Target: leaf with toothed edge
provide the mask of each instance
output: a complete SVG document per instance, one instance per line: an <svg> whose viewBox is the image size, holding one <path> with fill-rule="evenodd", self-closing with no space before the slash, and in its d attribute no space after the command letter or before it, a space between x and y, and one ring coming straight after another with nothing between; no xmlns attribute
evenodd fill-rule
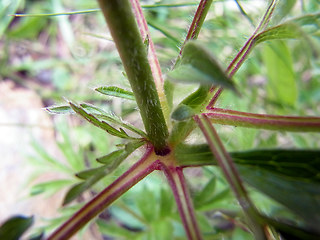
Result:
<svg viewBox="0 0 320 240"><path fill-rule="evenodd" d="M93 115L89 113L86 112L83 108L79 107L74 104L70 102L71 103L69 103L71 107L76 113L80 115L85 119L94 125L104 130L110 134L121 138L131 139L135 139L126 134L124 131L120 131L114 128L110 125L104 121L102 121L98 119Z"/></svg>
<svg viewBox="0 0 320 240"><path fill-rule="evenodd" d="M75 175L84 181L76 184L71 187L64 198L63 205L65 205L69 203L75 199L81 194L92 186L104 177L113 172L131 153L144 144L144 141L134 141L125 145L124 149L117 150L111 153L97 159L98 162L104 164L103 166L85 170L80 172Z"/></svg>
<svg viewBox="0 0 320 240"><path fill-rule="evenodd" d="M79 112L81 112L82 116L86 115L85 119L92 121L96 123L98 122L95 120L98 120L102 126L103 124L104 121L113 123L123 127L139 135L144 138L148 138L147 137L146 133L132 125L124 122L122 119L115 115L111 113L109 113L98 107L86 103L80 104L79 108L74 104L70 102L70 106L54 106L46 108L47 111L52 114L71 114L76 113L75 109L74 108L78 109L78 113L81 115ZM128 138L128 136L124 129L119 128L121 129L117 130L111 126L109 126L115 130L109 129L110 133L110 134L115 135L115 133L119 132L122 138ZM73 106L72 108L71 103ZM79 110L82 109L83 111Z"/></svg>

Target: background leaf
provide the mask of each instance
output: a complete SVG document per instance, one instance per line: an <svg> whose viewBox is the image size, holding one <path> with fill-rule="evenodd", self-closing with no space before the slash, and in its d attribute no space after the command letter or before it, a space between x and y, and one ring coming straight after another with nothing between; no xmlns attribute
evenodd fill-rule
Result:
<svg viewBox="0 0 320 240"><path fill-rule="evenodd" d="M268 99L277 103L285 105L294 106L298 97L298 93L296 81L296 77L293 69L293 65L291 55L289 49L286 44L282 41L269 42L270 43L264 47L262 55L264 63L266 67L266 74L268 78L267 87L266 85Z"/></svg>
<svg viewBox="0 0 320 240"><path fill-rule="evenodd" d="M281 203L299 216L302 217L307 224L307 226L319 232L320 218L318 209L320 209L320 184L307 181L303 181L293 178L288 178L287 176L278 174L274 172L257 167L249 166L244 166L238 165L238 169L243 179L258 190L266 194L280 203Z"/></svg>
<svg viewBox="0 0 320 240"><path fill-rule="evenodd" d="M14 216L2 224L0 228L0 239L13 240L19 240L20 238L24 233L33 223L33 217L15 216Z"/></svg>
<svg viewBox="0 0 320 240"><path fill-rule="evenodd" d="M0 37L1 37L7 28L11 21L12 21L13 17L8 15L15 14L20 4L21 0L16 0L14 1L1 1L0 4Z"/></svg>

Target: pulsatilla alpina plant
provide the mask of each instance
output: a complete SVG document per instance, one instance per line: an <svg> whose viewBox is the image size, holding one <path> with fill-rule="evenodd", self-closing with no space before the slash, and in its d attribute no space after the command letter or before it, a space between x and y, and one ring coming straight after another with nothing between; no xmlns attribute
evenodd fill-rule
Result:
<svg viewBox="0 0 320 240"><path fill-rule="evenodd" d="M136 101L144 126L143 130L123 121L118 117L90 104L70 102L64 106L58 106L47 108L50 113L75 113L97 127L116 137L123 139L125 146L98 159L102 166L77 173L82 182L72 187L66 195L64 204L68 204L93 185L115 169L132 153L139 148L144 150L143 156L124 173L87 203L68 220L46 238L53 240L69 238L104 210L137 183L154 171L163 171L171 189L188 239L215 239L210 233L204 233L200 230L193 204L183 171L186 167L197 167L209 165L218 165L243 211L241 222L244 229L252 234L255 239L320 239L320 206L319 195L320 150L302 149L271 149L265 150L257 149L239 152L228 152L216 130L218 124L249 128L283 131L302 132L320 132L320 117L286 116L251 113L215 107L217 102L223 91L230 91L241 99L245 98L235 83L233 77L257 45L272 41L280 42L286 39L309 39L305 28L319 29L320 14L316 13L294 18L273 26L272 20L279 1L271 1L255 31L231 62L226 70L222 68L209 50L196 41L213 0L201 0L179 54L171 70L163 77L155 51L155 47L149 32L147 23L138 0L99 0L100 6L124 67L126 75L132 88L132 92L113 86L98 87L96 91L109 96L118 97ZM251 198L243 181L282 204L302 219L299 223L275 219L262 213ZM173 100L173 88L179 82L187 84L199 84L198 88L174 107ZM197 129L202 132L204 144L191 144L186 141L187 137ZM208 185L207 192L211 189Z"/></svg>

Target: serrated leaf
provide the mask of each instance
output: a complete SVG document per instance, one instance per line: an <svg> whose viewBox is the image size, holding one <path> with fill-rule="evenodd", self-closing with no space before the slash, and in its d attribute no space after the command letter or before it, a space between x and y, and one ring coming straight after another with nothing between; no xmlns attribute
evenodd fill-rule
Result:
<svg viewBox="0 0 320 240"><path fill-rule="evenodd" d="M87 111L88 113L93 114L107 114L105 113L107 112L102 109L96 106L89 104L85 103L81 103L83 104L80 104L80 108L81 107Z"/></svg>
<svg viewBox="0 0 320 240"><path fill-rule="evenodd" d="M132 125L124 122L118 117L112 113L108 113L102 109L99 108L95 106L88 104L80 104L80 106L79 107L74 104L70 102L71 103L69 103L73 110L79 114L86 119L86 120L110 133L112 135L118 136L122 138L135 139L132 137L128 136L128 134L122 129L118 130L113 127L109 124L106 122L110 122L116 124L125 128L145 138L147 138L147 137L146 133Z"/></svg>
<svg viewBox="0 0 320 240"><path fill-rule="evenodd" d="M131 139L133 138L129 136L125 133L114 128L110 125L104 121L101 121L91 114L87 113L83 108L79 107L74 104L70 102L71 103L69 103L71 107L76 113L80 115L85 119L94 125L104 130L110 134L121 138Z"/></svg>
<svg viewBox="0 0 320 240"><path fill-rule="evenodd" d="M105 95L122 98L130 100L134 100L135 102L135 97L133 93L133 92L128 91L118 87L114 86L110 86L108 87L99 87L95 89L97 91Z"/></svg>
<svg viewBox="0 0 320 240"><path fill-rule="evenodd" d="M50 106L52 107L47 107L46 109L49 113L54 114L69 114L74 113L73 109L69 106Z"/></svg>
<svg viewBox="0 0 320 240"><path fill-rule="evenodd" d="M15 216L14 216L4 222L0 227L0 239L17 240L21 239L20 238L27 230L33 223L33 217Z"/></svg>
<svg viewBox="0 0 320 240"><path fill-rule="evenodd" d="M179 65L172 71L168 73L168 78L175 81L187 83L198 83L202 85L217 85L236 91L234 83L231 80L225 73L219 65L215 58L211 54L210 52L201 45L195 41L188 41L184 47Z"/></svg>
<svg viewBox="0 0 320 240"><path fill-rule="evenodd" d="M78 196L91 187L100 180L115 170L131 153L139 147L145 143L142 141L137 141L135 142L131 142L126 145L125 149L121 149L113 152L103 157L97 159L97 161L104 164L103 166L82 171L76 174L77 177L84 180L84 181L73 186L67 193L64 199L63 206L69 203L78 197Z"/></svg>

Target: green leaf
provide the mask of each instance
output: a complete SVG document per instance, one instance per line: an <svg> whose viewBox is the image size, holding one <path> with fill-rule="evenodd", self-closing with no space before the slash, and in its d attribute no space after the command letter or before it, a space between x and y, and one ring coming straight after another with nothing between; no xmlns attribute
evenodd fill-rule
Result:
<svg viewBox="0 0 320 240"><path fill-rule="evenodd" d="M79 172L75 174L79 179L86 180L94 176L99 174L104 170L105 166L101 166L103 167L100 167L89 169Z"/></svg>
<svg viewBox="0 0 320 240"><path fill-rule="evenodd" d="M159 218L161 219L165 217L170 216L172 213L174 208L174 204L173 197L172 193L167 190L163 188L161 188L160 195L159 212Z"/></svg>
<svg viewBox="0 0 320 240"><path fill-rule="evenodd" d="M270 40L289 39L296 39L302 37L303 33L301 29L300 29L298 25L291 22L288 22L268 29L258 34L254 39L254 44L256 45L263 42Z"/></svg>
<svg viewBox="0 0 320 240"><path fill-rule="evenodd" d="M298 96L298 92L296 82L296 77L293 69L293 65L291 55L289 50L287 46L284 42L280 41L276 41L269 44L265 46L262 54L264 63L265 63L268 80L266 88L267 90L267 95L270 100L285 105L294 106L296 102Z"/></svg>
<svg viewBox="0 0 320 240"><path fill-rule="evenodd" d="M135 102L135 97L133 93L133 92L128 91L121 88L115 86L111 86L107 87L103 86L105 87L99 87L95 89L97 91L105 95L122 98L130 100L134 100Z"/></svg>
<svg viewBox="0 0 320 240"><path fill-rule="evenodd" d="M192 117L195 113L195 111L190 107L186 105L182 104L178 106L171 115L171 118L174 120L179 121L183 121L187 120Z"/></svg>
<svg viewBox="0 0 320 240"><path fill-rule="evenodd" d="M104 221L105 220L98 219L97 222L97 224L101 233L102 233L105 235L114 237L117 239L124 239L122 240L131 239L136 239L136 237L137 233L135 233L132 231L126 229L126 228L116 225L116 224Z"/></svg>
<svg viewBox="0 0 320 240"><path fill-rule="evenodd" d="M89 104L85 103L81 103L83 104L80 104L80 108L81 107L87 111L88 113L93 114L107 114L107 112L100 108L96 106Z"/></svg>
<svg viewBox="0 0 320 240"><path fill-rule="evenodd" d="M19 240L20 238L27 230L33 223L33 217L15 216L9 219L3 223L0 227L0 239L13 240Z"/></svg>
<svg viewBox="0 0 320 240"><path fill-rule="evenodd" d="M320 233L315 231L298 226L292 225L291 223L282 221L279 219L275 220L264 216L264 221L270 225L278 232L279 232L284 239L288 239L305 240L305 239L312 240L316 240L320 239Z"/></svg>
<svg viewBox="0 0 320 240"><path fill-rule="evenodd" d="M7 35L9 38L20 39L27 39L31 40L36 39L41 31L47 26L48 26L48 22L47 19L43 19L42 21L38 21L40 20L36 18L25 18L21 20L21 21L18 25L13 28L8 29Z"/></svg>
<svg viewBox="0 0 320 240"><path fill-rule="evenodd" d="M192 93L183 100L180 104L183 104L188 106L195 110L200 108L199 107L204 103L204 101L207 99L208 93L210 90L210 86L200 86L196 91Z"/></svg>
<svg viewBox="0 0 320 240"><path fill-rule="evenodd" d="M117 159L121 159L128 153L124 150L126 149L119 149L121 150L117 150L110 153L104 156L97 158L97 161L100 163L104 164L109 165L113 162L119 160Z"/></svg>
<svg viewBox="0 0 320 240"><path fill-rule="evenodd" d="M236 91L234 83L231 80L221 68L216 60L207 49L195 41L188 41L184 47L182 52L182 56L178 66L172 71L168 73L168 78L175 81L179 82L190 83L198 83L202 85L217 85Z"/></svg>
<svg viewBox="0 0 320 240"><path fill-rule="evenodd" d="M106 114L93 114L96 118L101 120L102 122L103 120L114 123L123 127L139 135L144 138L148 138L147 137L146 133L132 125L124 122L119 118L117 116L105 113ZM120 127L120 131L124 131L121 129Z"/></svg>
<svg viewBox="0 0 320 240"><path fill-rule="evenodd" d="M50 106L52 107L47 107L46 109L49 113L54 114L69 114L74 113L73 109L69 106Z"/></svg>
<svg viewBox="0 0 320 240"><path fill-rule="evenodd" d="M146 133L141 130L130 124L126 123L120 118L114 114L113 113L109 113L95 106L88 104L80 104L80 108L81 107L89 113L91 114L99 120L101 121L105 121L116 124L125 128L145 138L147 138ZM121 128L120 131L121 131L125 133Z"/></svg>
<svg viewBox="0 0 320 240"><path fill-rule="evenodd" d="M296 18L292 19L293 22L296 23L301 26L310 25L314 25L315 27L319 27L320 23L319 21L320 17L320 12L317 12L313 14L309 14Z"/></svg>
<svg viewBox="0 0 320 240"><path fill-rule="evenodd" d="M104 130L110 134L121 138L132 139L132 137L128 136L125 132L117 130L110 125L104 121L101 121L91 114L87 113L82 107L79 107L74 104L70 102L70 105L74 111L85 119L89 122L98 127Z"/></svg>
<svg viewBox="0 0 320 240"><path fill-rule="evenodd" d="M270 150L264 149L266 150L256 150L237 152L231 152L230 154L237 165L248 166L253 166L272 171L276 173L290 178L299 179L302 181L320 183L320 150L304 150L278 149ZM213 156L208 144L194 145L179 144L175 150L175 156L178 164L182 166L203 165L216 165L216 161Z"/></svg>
<svg viewBox="0 0 320 240"><path fill-rule="evenodd" d="M109 166L110 165L114 163L112 162L116 162L120 161L121 162L134 151L138 148L144 144L144 142L142 141L134 141L127 144L126 144L124 149L117 150L97 159L97 161L101 163Z"/></svg>
<svg viewBox="0 0 320 240"><path fill-rule="evenodd" d="M155 240L163 240L174 239L174 228L172 222L165 220L167 221L157 221L152 224L152 232Z"/></svg>
<svg viewBox="0 0 320 240"><path fill-rule="evenodd" d="M139 147L145 143L142 141L135 141L127 144L124 149L117 150L107 155L97 159L97 161L104 164L103 166L82 171L76 174L76 176L84 181L77 184L71 187L67 193L64 199L63 206L69 203L72 201L85 191L90 188L96 183L104 177L113 172L131 153Z"/></svg>
<svg viewBox="0 0 320 240"><path fill-rule="evenodd" d="M37 195L43 193L50 195L55 193L60 190L62 190L60 189L69 185L71 181L69 180L53 180L51 181L45 182L37 184L33 186L32 187L30 193L33 197L33 195Z"/></svg>
<svg viewBox="0 0 320 240"><path fill-rule="evenodd" d="M82 193L89 188L88 185L90 185L86 182L83 182L76 184L71 187L68 191L63 201L63 205L67 205L68 204L75 199Z"/></svg>
<svg viewBox="0 0 320 240"><path fill-rule="evenodd" d="M143 193L137 196L136 199L136 203L139 210L141 214L146 221L147 222L151 222L158 218L157 213L156 209L155 211L155 206L157 206L157 202L154 194L153 191L152 191L146 187L144 187L143 192Z"/></svg>
<svg viewBox="0 0 320 240"><path fill-rule="evenodd" d="M290 150L280 149L278 150L260 150L241 152L235 152L231 154L235 162L239 165L247 165L259 167L293 179L298 180L309 182L314 182L320 184L320 151L316 150Z"/></svg>
<svg viewBox="0 0 320 240"><path fill-rule="evenodd" d="M216 177L214 177L209 180L209 181L200 192L197 193L193 200L195 207L196 208L208 202L211 202L212 198L216 196L215 190L216 188Z"/></svg>
<svg viewBox="0 0 320 240"><path fill-rule="evenodd" d="M11 14L17 13L16 12L20 4L21 0L17 0L13 1L0 1L0 38L6 30L13 18L13 16L8 16Z"/></svg>
<svg viewBox="0 0 320 240"><path fill-rule="evenodd" d="M238 169L243 179L258 190L264 193L285 206L298 215L303 218L309 227L315 230L319 230L320 221L320 217L318 209L320 209L320 184L312 182L304 181L283 175L277 173L272 171L263 169L258 166L244 166L238 165Z"/></svg>
<svg viewBox="0 0 320 240"><path fill-rule="evenodd" d="M315 209L320 209L320 151L318 150L289 150L277 149L275 150L257 150L242 152L233 152L231 155L243 179L258 190L268 195L272 198L281 203L303 218L308 224L308 226L315 228L320 225L320 216ZM176 159L179 165L188 165L217 164L212 154L208 145L182 145L176 147Z"/></svg>

